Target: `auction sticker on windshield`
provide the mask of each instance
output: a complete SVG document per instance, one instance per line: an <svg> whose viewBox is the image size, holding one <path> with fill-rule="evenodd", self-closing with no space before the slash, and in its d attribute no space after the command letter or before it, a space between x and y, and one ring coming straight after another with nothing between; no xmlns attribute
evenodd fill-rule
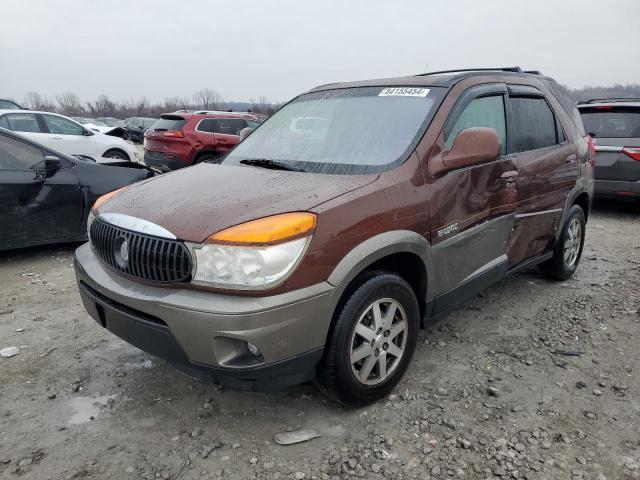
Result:
<svg viewBox="0 0 640 480"><path fill-rule="evenodd" d="M385 88L380 92L378 96L399 96L422 97L426 97L430 90L426 88L397 87L390 88Z"/></svg>

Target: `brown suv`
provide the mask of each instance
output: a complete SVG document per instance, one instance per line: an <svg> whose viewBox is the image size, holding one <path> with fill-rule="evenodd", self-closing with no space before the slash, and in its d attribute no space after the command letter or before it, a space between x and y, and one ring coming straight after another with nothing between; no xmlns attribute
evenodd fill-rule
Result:
<svg viewBox="0 0 640 480"><path fill-rule="evenodd" d="M577 269L593 192L594 154L574 106L550 78L513 68L450 72L320 86L295 98L262 124L218 164L201 164L130 186L101 198L94 207L89 228L90 243L76 250L76 274L84 306L101 325L136 346L192 372L198 369L229 386L265 389L315 379L322 389L343 403L362 404L384 397L402 376L410 362L420 327L512 272L537 264L551 278L566 279Z"/></svg>

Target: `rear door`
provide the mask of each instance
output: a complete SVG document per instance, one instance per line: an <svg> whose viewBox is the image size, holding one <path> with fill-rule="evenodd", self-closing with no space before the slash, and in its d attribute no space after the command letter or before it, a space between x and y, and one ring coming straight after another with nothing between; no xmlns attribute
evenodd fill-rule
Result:
<svg viewBox="0 0 640 480"><path fill-rule="evenodd" d="M44 145L49 145L49 133L47 133L46 129L40 121L35 113L10 113L0 117L0 126L19 133L24 136Z"/></svg>
<svg viewBox="0 0 640 480"><path fill-rule="evenodd" d="M77 155L81 154L88 155L96 155L101 156L102 152L98 147L98 142L96 142L92 135L87 135L84 127L70 120L58 116L47 114L40 114L45 126L49 132L49 145L53 148L61 151L70 155Z"/></svg>
<svg viewBox="0 0 640 480"><path fill-rule="evenodd" d="M580 107L580 111L586 131L595 138L597 155L596 159L595 180L636 182L640 180L640 107L628 106L600 105L592 107Z"/></svg>
<svg viewBox="0 0 640 480"><path fill-rule="evenodd" d="M486 127L495 129L501 144L501 152L499 157L493 161L451 171L440 177L432 178L428 191L431 229L431 243L433 247L435 297L432 315L439 314L502 277L507 272L507 242L513 226L516 195L514 178L517 173L512 159L505 155L507 147L506 108L505 99L507 92L504 84L490 84L470 88L462 94L453 108L434 147L432 152L442 152L450 149L457 134L464 129L474 127Z"/></svg>
<svg viewBox="0 0 640 480"><path fill-rule="evenodd" d="M553 110L541 91L531 86L509 85L509 156L515 164L518 172L517 181L518 199L514 229L509 241L509 266L513 267L531 258L546 252L551 246L556 230L560 224L568 193L575 184L579 173L579 165L576 146L567 140L564 130Z"/></svg>
<svg viewBox="0 0 640 480"><path fill-rule="evenodd" d="M220 153L225 153L238 144L240 131L248 126L246 121L244 119L236 118L220 118L215 120L215 137L217 149Z"/></svg>

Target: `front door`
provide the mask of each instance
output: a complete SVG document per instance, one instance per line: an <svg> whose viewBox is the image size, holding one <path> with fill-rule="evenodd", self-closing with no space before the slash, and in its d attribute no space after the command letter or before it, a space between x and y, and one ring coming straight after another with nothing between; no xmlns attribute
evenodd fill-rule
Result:
<svg viewBox="0 0 640 480"><path fill-rule="evenodd" d="M516 192L514 179L518 175L513 160L505 155L507 146L506 99L507 90L504 84L493 84L474 87L464 92L452 110L431 155L450 150L456 136L461 130L472 127L487 127L495 130L501 143L501 155L493 161L451 171L439 177L431 178L428 190L431 230L430 235L433 248L434 299L430 314L434 316L444 312L506 274L508 264L507 247L515 216Z"/></svg>
<svg viewBox="0 0 640 480"><path fill-rule="evenodd" d="M82 235L83 200L75 174L69 161L62 159L59 167L54 169L45 169L45 156L48 152L26 142L0 134L0 204L0 225L9 226L0 230L0 249L12 248L56 240L61 240Z"/></svg>

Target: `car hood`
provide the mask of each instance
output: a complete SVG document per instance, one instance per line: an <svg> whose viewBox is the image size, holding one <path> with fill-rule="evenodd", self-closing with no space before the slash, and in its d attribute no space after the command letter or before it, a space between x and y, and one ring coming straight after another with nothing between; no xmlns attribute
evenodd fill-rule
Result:
<svg viewBox="0 0 640 480"><path fill-rule="evenodd" d="M352 175L346 176L272 170L248 166L230 166L204 163L163 175L137 185L130 186L99 207L98 214L107 212L124 214L143 219L163 227L180 239L195 242L201 242L214 233L234 225L266 216L293 211L307 211L320 204L373 182L377 179L378 175Z"/></svg>

